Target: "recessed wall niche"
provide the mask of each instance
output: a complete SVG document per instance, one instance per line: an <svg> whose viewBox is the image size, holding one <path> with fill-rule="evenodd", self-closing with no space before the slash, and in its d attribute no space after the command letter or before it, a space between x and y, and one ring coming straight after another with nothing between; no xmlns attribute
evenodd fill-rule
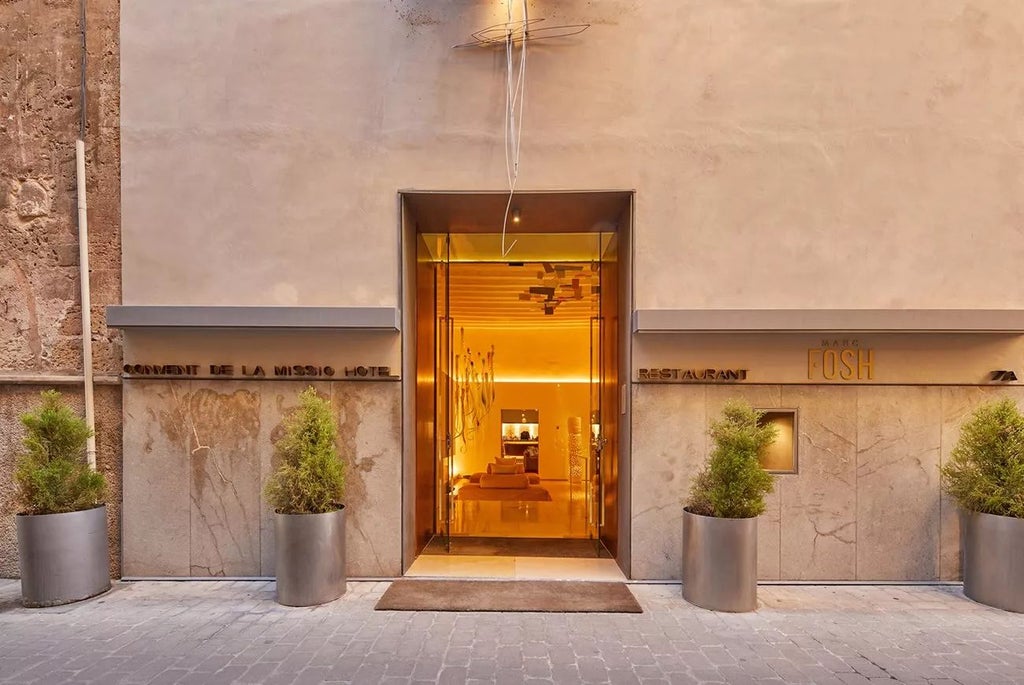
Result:
<svg viewBox="0 0 1024 685"><path fill-rule="evenodd" d="M785 474L794 474L798 472L797 409L767 409L762 411L761 425L771 424L777 428L777 438L759 454L762 467L770 473Z"/></svg>

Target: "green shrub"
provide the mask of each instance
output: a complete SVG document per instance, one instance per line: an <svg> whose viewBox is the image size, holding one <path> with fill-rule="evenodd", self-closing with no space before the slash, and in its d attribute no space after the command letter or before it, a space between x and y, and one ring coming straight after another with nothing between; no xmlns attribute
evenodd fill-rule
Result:
<svg viewBox="0 0 1024 685"><path fill-rule="evenodd" d="M35 411L22 416L21 421L27 431L23 441L25 450L16 461L14 476L17 487L17 504L21 512L27 514L47 514L73 512L92 508L103 503L106 486L103 475L90 468L85 458L87 442L92 433L84 420L73 413L65 404L60 393L54 390L41 392L41 406Z"/></svg>
<svg viewBox="0 0 1024 685"><path fill-rule="evenodd" d="M744 402L730 401L725 406L721 418L712 423L709 433L714 442L714 446L703 467L696 477L691 489L686 509L695 514L724 518L748 518L760 515L765 510L765 496L773 490L773 478L760 466L759 453L776 438L777 428L772 425L758 425L762 414Z"/></svg>
<svg viewBox="0 0 1024 685"><path fill-rule="evenodd" d="M961 434L948 462L942 468L943 487L957 502L965 510L1024 519L1024 417L1011 399L984 403L961 428Z"/></svg>
<svg viewBox="0 0 1024 685"><path fill-rule="evenodd" d="M285 420L285 434L275 443L275 451L281 461L279 469L271 476L264 489L264 496L279 514L308 514L335 511L341 508L345 487L345 466L338 456L336 446L337 428L328 402L317 395L312 386L300 393L300 407Z"/></svg>

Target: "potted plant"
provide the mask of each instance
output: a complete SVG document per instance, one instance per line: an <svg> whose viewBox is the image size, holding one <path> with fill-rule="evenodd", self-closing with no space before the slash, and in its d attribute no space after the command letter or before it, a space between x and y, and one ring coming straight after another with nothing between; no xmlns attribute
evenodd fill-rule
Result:
<svg viewBox="0 0 1024 685"><path fill-rule="evenodd" d="M318 396L314 388L310 386L299 395L300 407L285 420L284 434L275 444L275 451L280 460L280 467L269 479L264 489L265 498L275 510L277 602L289 606L310 606L335 600L346 591L345 552L345 514L343 500L345 485L345 466L336 452L337 429L328 401Z"/></svg>
<svg viewBox="0 0 1024 685"><path fill-rule="evenodd" d="M757 517L765 510L765 496L773 490L773 478L760 466L759 453L776 438L777 429L772 425L760 425L761 413L742 402L730 401L725 405L721 419L712 422L709 433L715 445L692 485L683 513L683 544L682 567L683 597L689 602L705 609L733 612L756 610L757 552Z"/></svg>
<svg viewBox="0 0 1024 685"><path fill-rule="evenodd" d="M87 442L92 433L84 420L74 414L65 404L59 392L51 390L41 393L41 404L36 411L23 415L20 420L27 431L23 440L24 450L16 460L14 475L17 507L16 523L23 604L29 607L53 606L89 598L107 591L110 587L109 550L104 476L89 466L85 458Z"/></svg>
<svg viewBox="0 0 1024 685"><path fill-rule="evenodd" d="M1004 399L980 406L962 427L959 439L941 473L944 490L954 498L960 509L964 594L975 601L1014 612L1024 612L1024 418L1013 400Z"/></svg>

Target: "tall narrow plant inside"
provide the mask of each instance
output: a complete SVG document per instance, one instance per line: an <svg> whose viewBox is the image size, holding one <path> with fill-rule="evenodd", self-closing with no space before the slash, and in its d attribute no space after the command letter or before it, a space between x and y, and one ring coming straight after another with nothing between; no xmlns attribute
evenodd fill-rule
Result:
<svg viewBox="0 0 1024 685"><path fill-rule="evenodd" d="M84 420L72 412L56 390L42 392L39 408L20 417L25 430L22 452L16 460L14 475L19 513L16 519L23 601L28 606L52 606L91 597L110 588L106 508L104 502L106 487L104 476L90 467L86 459L87 440L93 434Z"/></svg>
<svg viewBox="0 0 1024 685"><path fill-rule="evenodd" d="M714 445L703 466L695 477L683 514L683 553L682 566L683 596L688 601L703 608L726 611L750 611L756 609L757 518L765 509L765 496L773 490L773 478L760 465L760 453L776 438L777 430L773 425L762 425L762 414L741 401L730 401L725 405L721 418L713 422L708 432Z"/></svg>
<svg viewBox="0 0 1024 685"><path fill-rule="evenodd" d="M273 445L280 465L264 487L265 498L275 510L277 596L280 603L292 606L307 606L332 601L342 595L346 588L344 519L345 467L337 452L338 429L329 402L318 395L314 387L309 387L299 395L299 408L285 420L284 435Z"/></svg>
<svg viewBox="0 0 1024 685"><path fill-rule="evenodd" d="M1012 400L1005 399L981 405L962 426L959 439L941 473L944 490L960 505L964 590L966 596L986 604L1011 611L1024 612L1024 416Z"/></svg>

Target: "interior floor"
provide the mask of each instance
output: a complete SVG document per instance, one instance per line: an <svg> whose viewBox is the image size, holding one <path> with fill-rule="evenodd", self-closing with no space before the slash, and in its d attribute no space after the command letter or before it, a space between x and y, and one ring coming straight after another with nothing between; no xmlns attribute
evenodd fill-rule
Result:
<svg viewBox="0 0 1024 685"><path fill-rule="evenodd" d="M512 538L453 536L449 540L442 536L438 535L433 537L423 550L421 554L451 554L469 556L549 557L584 558L611 558L610 554L601 542L587 539L537 538Z"/></svg>
<svg viewBox="0 0 1024 685"><path fill-rule="evenodd" d="M588 531L593 529L587 524L587 496L583 485L575 485L565 481L552 481L542 480L541 485L550 493L551 501L464 501L457 496L460 484L456 484L456 492L453 502L451 529L453 536L508 538L589 538Z"/></svg>
<svg viewBox="0 0 1024 685"><path fill-rule="evenodd" d="M422 554L413 562L405 576L425 577L545 580L627 581L614 559L606 558L531 557L519 556L485 556Z"/></svg>

